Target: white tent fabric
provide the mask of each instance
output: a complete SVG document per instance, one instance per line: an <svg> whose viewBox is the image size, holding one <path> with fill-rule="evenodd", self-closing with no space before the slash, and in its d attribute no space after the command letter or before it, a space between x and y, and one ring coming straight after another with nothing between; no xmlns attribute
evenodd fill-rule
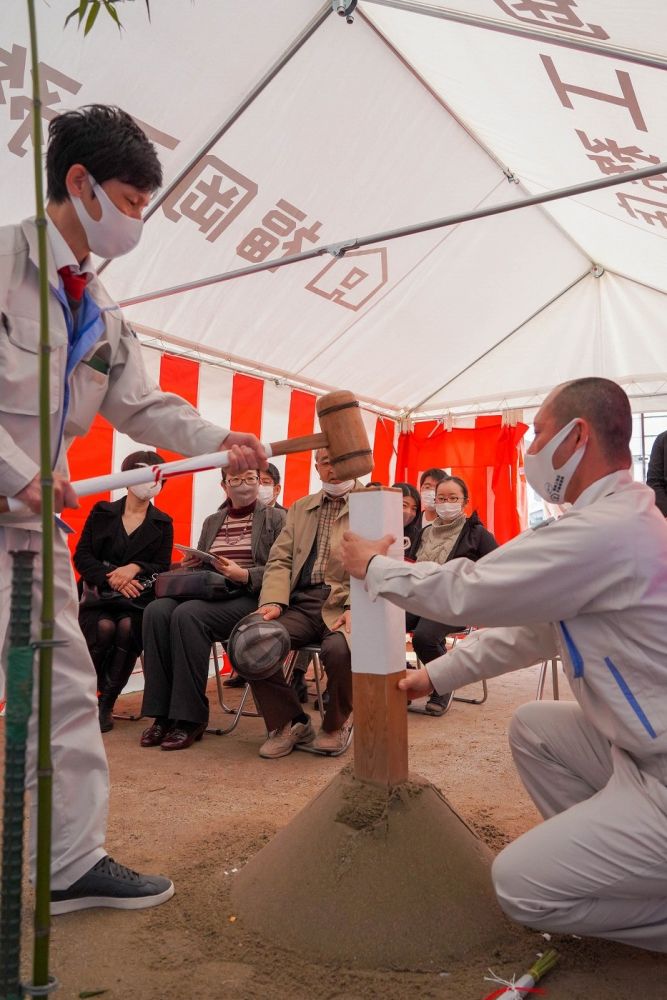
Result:
<svg viewBox="0 0 667 1000"><path fill-rule="evenodd" d="M161 0L148 23L143 3L119 3L122 34L102 12L90 36L62 23L74 0L37 4L46 115L94 101L120 104L149 129L165 167L165 184L138 251L105 267L104 282L119 301L311 248L534 194L667 160L667 8L661 0L439 0L361 0L350 27L319 0ZM417 418L535 406L557 381L588 374L605 375L625 384L637 410L666 407L667 177L663 176L371 246L339 257L320 258L125 307L140 334L316 389L347 387L383 413ZM28 115L28 30L23 2L9 0L0 23L0 223L31 213L33 203ZM249 99L272 68L271 78L254 99Z"/></svg>

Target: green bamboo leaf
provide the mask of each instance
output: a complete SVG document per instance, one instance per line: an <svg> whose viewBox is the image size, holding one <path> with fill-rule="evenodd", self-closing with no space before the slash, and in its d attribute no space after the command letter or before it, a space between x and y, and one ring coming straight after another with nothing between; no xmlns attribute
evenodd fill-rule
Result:
<svg viewBox="0 0 667 1000"><path fill-rule="evenodd" d="M104 4L106 9L108 13L112 18L115 22L120 30L122 29L122 25L118 16L118 14L114 5L113 0L104 0Z"/></svg>
<svg viewBox="0 0 667 1000"><path fill-rule="evenodd" d="M89 0L81 0L79 6L74 8L67 17L63 26L67 26L68 23L73 17L78 16L79 21L79 25L80 25L84 15Z"/></svg>
<svg viewBox="0 0 667 1000"><path fill-rule="evenodd" d="M100 996L108 992L106 988L102 989L94 990L85 990L80 992L78 996L79 996L80 1000L87 1000L87 998L91 998L95 997Z"/></svg>
<svg viewBox="0 0 667 1000"><path fill-rule="evenodd" d="M149 21L150 23L151 19L150 4L149 0L145 0L146 5L147 9L147 13Z"/></svg>
<svg viewBox="0 0 667 1000"><path fill-rule="evenodd" d="M84 37L91 31L101 7L101 0L93 0L92 6L84 30Z"/></svg>

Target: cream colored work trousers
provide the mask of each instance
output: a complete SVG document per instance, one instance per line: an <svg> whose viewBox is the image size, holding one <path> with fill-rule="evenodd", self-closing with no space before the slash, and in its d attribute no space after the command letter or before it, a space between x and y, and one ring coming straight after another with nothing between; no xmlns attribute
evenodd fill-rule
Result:
<svg viewBox="0 0 667 1000"><path fill-rule="evenodd" d="M534 702L520 706L510 725L510 745L520 777L546 821L517 839L500 853L492 868L493 881L500 905L513 920L540 930L605 938L660 952L667 952L667 787L623 751L609 745L585 717L578 704Z"/></svg>
<svg viewBox="0 0 667 1000"><path fill-rule="evenodd" d="M78 623L78 600L66 541L62 532L56 528L54 549L55 565L55 639L66 640L67 646L54 648L53 666L51 748L53 771L53 807L51 863L52 889L65 889L93 866L104 854L109 787L107 762L97 716L96 675ZM9 527L0 528L0 675L6 671L11 579L11 551L31 548L38 552L42 549L40 533ZM36 769L38 678L38 655L35 659L32 715L30 720L26 769L26 787L31 797L30 868L34 879L36 855ZM38 637L41 602L41 558L38 554L34 563L32 622L33 638ZM4 687L4 676L0 676L0 690Z"/></svg>

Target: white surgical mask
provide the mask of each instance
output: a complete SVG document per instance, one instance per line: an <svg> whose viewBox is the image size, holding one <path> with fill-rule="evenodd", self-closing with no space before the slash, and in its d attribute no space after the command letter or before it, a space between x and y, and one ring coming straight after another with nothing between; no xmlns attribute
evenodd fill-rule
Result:
<svg viewBox="0 0 667 1000"><path fill-rule="evenodd" d="M349 480L338 483L321 482L322 489L328 496L337 497L343 496L353 488L355 484L355 480Z"/></svg>
<svg viewBox="0 0 667 1000"><path fill-rule="evenodd" d="M421 490L421 501L423 509L431 510L435 510L435 489L429 488Z"/></svg>
<svg viewBox="0 0 667 1000"><path fill-rule="evenodd" d="M461 515L463 506L462 502L447 502L437 503L436 501L435 507L436 513L439 518L444 521L452 521Z"/></svg>
<svg viewBox="0 0 667 1000"><path fill-rule="evenodd" d="M564 441L576 425L580 418L572 418L537 454L526 454L524 462L526 478L530 486L545 500L552 503L562 503L569 484L584 455L585 445L577 449L563 465L557 469L553 467L553 457L560 444Z"/></svg>
<svg viewBox="0 0 667 1000"><path fill-rule="evenodd" d="M403 518L403 524L405 528L416 518L416 513L410 510L403 510L402 514Z"/></svg>
<svg viewBox="0 0 667 1000"><path fill-rule="evenodd" d="M102 209L102 214L99 220L93 219L87 211L81 198L72 195L72 203L85 232L89 248L95 254L104 258L116 258L128 253L136 247L142 235L143 221L129 216L120 211L97 182L88 174L88 178Z"/></svg>
<svg viewBox="0 0 667 1000"><path fill-rule="evenodd" d="M273 485L267 484L260 484L258 492L258 497L261 502L267 505L273 501L273 492L274 488Z"/></svg>
<svg viewBox="0 0 667 1000"><path fill-rule="evenodd" d="M128 490L132 492L137 499L143 501L148 500L156 496L162 490L162 485L161 481L156 483L152 483L140 484L128 487Z"/></svg>

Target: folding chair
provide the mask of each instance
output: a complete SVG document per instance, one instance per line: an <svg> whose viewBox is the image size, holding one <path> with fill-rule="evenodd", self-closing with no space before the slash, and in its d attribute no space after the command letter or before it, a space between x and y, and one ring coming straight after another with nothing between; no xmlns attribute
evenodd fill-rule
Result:
<svg viewBox="0 0 667 1000"><path fill-rule="evenodd" d="M242 717L260 717L261 713L256 710L244 710L246 701L251 691L250 684L246 683L242 691L238 706L234 708L227 705L224 699L224 692L217 648L218 642L213 642L211 650L211 655L213 659L218 702L224 713L233 716L231 723L225 727L207 727L206 733L217 736L229 734L235 729ZM226 641L219 643L226 653Z"/></svg>
<svg viewBox="0 0 667 1000"><path fill-rule="evenodd" d="M543 698L548 664L551 663L552 678L553 696L554 700L559 700L559 689L558 666L561 661L561 656L555 656L550 661L546 659L542 661L538 681L536 696L536 700L542 700Z"/></svg>
<svg viewBox="0 0 667 1000"><path fill-rule="evenodd" d="M454 695L452 700L458 702L475 705L481 705L488 699L488 687L486 679L482 679L482 694L481 698L465 698ZM452 649L458 641L464 638L477 629L477 626L469 626L456 633L451 633L445 637L445 643L449 640ZM414 702L408 706L408 711L418 714L431 715L425 709L426 699L421 699L418 701ZM417 657L417 664L422 667L421 663Z"/></svg>

